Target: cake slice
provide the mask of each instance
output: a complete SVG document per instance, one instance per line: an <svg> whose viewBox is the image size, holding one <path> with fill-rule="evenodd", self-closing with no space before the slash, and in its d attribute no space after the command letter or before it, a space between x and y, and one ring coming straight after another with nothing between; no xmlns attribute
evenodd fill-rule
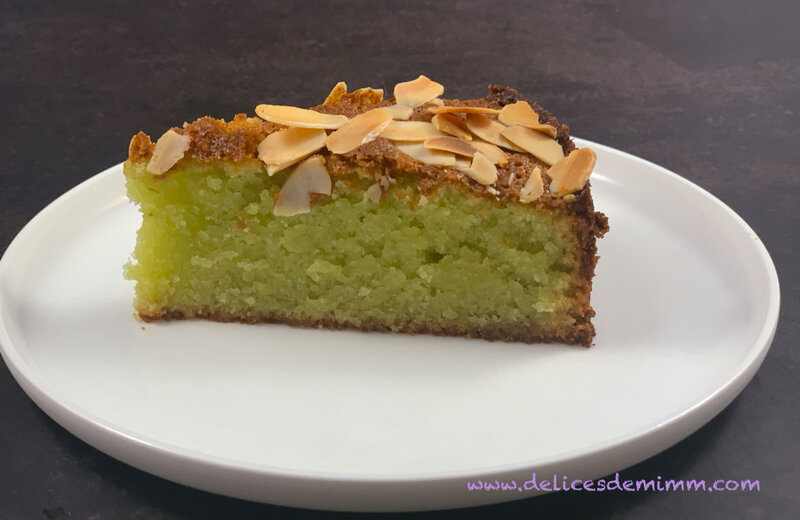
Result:
<svg viewBox="0 0 800 520"><path fill-rule="evenodd" d="M124 170L129 198L139 206L143 218L132 259L125 267L125 277L135 281L135 309L144 321L194 318L251 323L279 322L297 326L460 336L519 342L559 342L589 346L594 335L590 295L596 259L595 240L608 229L605 216L594 211L588 179L596 158L590 149L576 149L565 125L511 88L491 86L487 97L472 100L442 99L443 87L421 75L417 80L396 85L392 99L384 99L382 91L368 88L348 92L344 83L337 84L324 103L309 110L281 105L258 105L255 118L240 114L228 122L207 117L168 130L155 144L142 131L132 138Z"/></svg>

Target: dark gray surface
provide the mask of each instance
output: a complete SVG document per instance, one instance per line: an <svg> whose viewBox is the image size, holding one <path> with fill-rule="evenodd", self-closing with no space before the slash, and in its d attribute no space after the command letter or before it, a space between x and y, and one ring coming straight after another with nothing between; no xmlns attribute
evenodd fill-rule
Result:
<svg viewBox="0 0 800 520"><path fill-rule="evenodd" d="M776 262L783 292L781 318L773 347L753 381L724 412L691 437L661 454L622 473L628 478L759 479L760 493L561 493L490 507L451 512L450 517L771 519L797 518L800 511L798 361L799 324L797 242L800 225L800 133L796 119L800 113L800 4L791 0L749 3L704 0L700 2L608 1L529 4L522 2L397 3L345 2L274 6L236 2L198 7L188 2L167 6L71 6L21 2L0 4L0 250L4 250L23 225L49 202L77 183L124 159L131 134L141 129L157 136L168 126L206 114L226 118L267 101L305 106L318 103L338 80L353 86L390 86L424 73L444 84L450 97L479 97L489 82L512 85L554 112L579 135L638 155L669 168L717 195L755 228ZM26 397L3 365L0 369L0 519L131 518L178 519L346 516L249 503L193 490L140 472L96 451L55 424Z"/></svg>

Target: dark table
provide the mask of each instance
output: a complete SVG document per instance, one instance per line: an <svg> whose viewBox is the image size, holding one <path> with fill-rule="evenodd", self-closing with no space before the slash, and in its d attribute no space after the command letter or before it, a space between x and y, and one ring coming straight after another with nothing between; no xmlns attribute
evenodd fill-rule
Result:
<svg viewBox="0 0 800 520"><path fill-rule="evenodd" d="M0 6L0 251L4 250L23 225L54 198L83 180L124 159L130 137L141 128L156 136L169 126L204 115L228 117L268 101L305 106L317 104L338 80L353 86L390 86L423 73L446 85L448 97L482 97L489 82L514 86L568 122L576 134L657 162L709 190L742 216L758 233L776 262L783 292L781 318L772 348L755 378L727 409L696 433L674 447L624 472L628 478L759 479L761 491L721 493L558 493L500 505L431 515L452 517L776 519L800 516L798 360L800 270L797 260L800 219L800 130L800 4L792 0L740 2L721 0L678 2L601 1L540 3L508 2L303 2L296 5L259 2L93 5L34 2L3 2ZM0 519L182 519L346 516L250 503L186 488L124 465L83 443L48 418L25 395L2 364L0 378Z"/></svg>

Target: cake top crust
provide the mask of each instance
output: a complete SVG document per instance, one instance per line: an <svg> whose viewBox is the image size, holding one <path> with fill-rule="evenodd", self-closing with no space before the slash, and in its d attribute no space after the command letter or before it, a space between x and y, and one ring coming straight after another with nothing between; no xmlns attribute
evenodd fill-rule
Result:
<svg viewBox="0 0 800 520"><path fill-rule="evenodd" d="M416 80L398 85L393 98L383 99L383 90L364 88L348 93L345 83L338 83L324 103L307 110L271 105L259 105L255 110L262 118L237 114L230 122L206 116L167 131L190 138L184 154L200 163L219 161L265 161L269 175L293 165L308 156L301 148L295 162L278 164L269 160L266 143L277 139L276 134L294 128L302 148L312 139L330 145L333 135L356 134L338 142L356 142L349 148L334 154L323 145L309 152L322 156L332 177L351 175L354 169L374 175L376 182L389 171L415 178L422 193L427 193L446 183L465 185L475 194L492 199L560 206L576 202L589 192L588 177L594 164L594 152L589 163L573 160L576 149L568 128L547 111L512 88L491 84L486 97L466 100L433 98L412 107L397 102L419 101L444 90L442 86L421 76ZM151 160L158 148L145 133L139 131L130 142L129 160L133 162ZM558 184L567 186L559 196L550 193L551 177L546 173L558 162L554 172L566 172ZM516 124L522 111L503 110L513 105L529 111L533 123L526 128ZM438 140L402 137L397 134L423 131L437 133ZM314 113L336 116L320 123ZM368 116L379 116L376 123L362 122ZM357 120L367 125L359 135ZM546 153L528 151L541 145ZM586 171L579 172L573 163L580 163Z"/></svg>

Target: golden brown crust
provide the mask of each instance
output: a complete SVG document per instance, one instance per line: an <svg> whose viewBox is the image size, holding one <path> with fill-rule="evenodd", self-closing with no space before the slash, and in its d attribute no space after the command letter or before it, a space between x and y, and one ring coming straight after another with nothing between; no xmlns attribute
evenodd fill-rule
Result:
<svg viewBox="0 0 800 520"><path fill-rule="evenodd" d="M141 131L140 130L131 140L129 146L129 158L131 161L138 162L147 159L153 154L154 144L148 135Z"/></svg>
<svg viewBox="0 0 800 520"><path fill-rule="evenodd" d="M349 329L365 332L376 332L437 335L484 339L491 341L534 343L551 343L556 342L589 347L594 334L594 328L588 320L579 322L571 326L563 326L552 332L545 332L531 322L494 323L477 326L467 323L463 324L431 322L424 323L397 321L389 322L378 320L362 320L357 324L331 317L320 319L311 319L286 312L254 313L243 315L208 309L168 309L157 311L138 309L139 317L146 322L162 320L204 319L222 322L237 322L250 324L263 323L281 323L304 328Z"/></svg>
<svg viewBox="0 0 800 520"><path fill-rule="evenodd" d="M266 136L282 127L273 123L267 122L257 118L249 118L244 114L238 114L230 122L205 116L181 128L173 128L178 134L191 136L191 142L188 154L200 163L207 163L219 160L226 160L239 161L253 158L257 156L257 146Z"/></svg>

